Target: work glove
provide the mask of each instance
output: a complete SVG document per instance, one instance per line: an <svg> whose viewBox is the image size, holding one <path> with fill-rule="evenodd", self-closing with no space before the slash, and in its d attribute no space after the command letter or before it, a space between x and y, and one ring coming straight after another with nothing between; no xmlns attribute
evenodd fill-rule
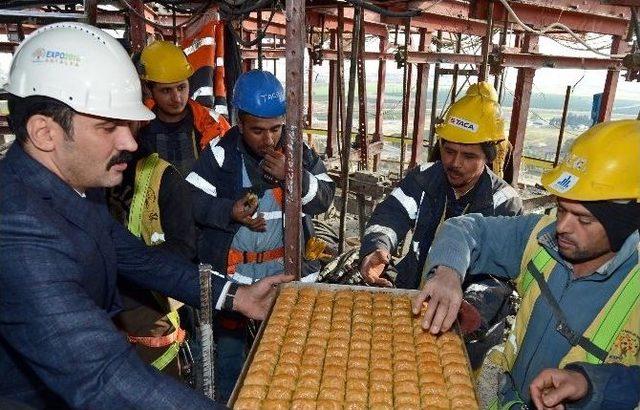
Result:
<svg viewBox="0 0 640 410"><path fill-rule="evenodd" d="M480 328L481 324L481 318L480 314L476 308L467 301L463 299L458 314L458 318L461 334L465 336L472 333L476 331Z"/></svg>

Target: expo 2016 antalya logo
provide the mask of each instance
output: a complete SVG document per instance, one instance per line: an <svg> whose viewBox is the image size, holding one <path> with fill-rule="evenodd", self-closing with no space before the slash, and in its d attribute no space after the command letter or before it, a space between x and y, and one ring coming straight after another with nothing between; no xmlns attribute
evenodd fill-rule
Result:
<svg viewBox="0 0 640 410"><path fill-rule="evenodd" d="M47 50L43 48L36 48L32 54L33 62L40 63L55 63L74 66L79 66L81 61L81 57L75 54L57 50Z"/></svg>

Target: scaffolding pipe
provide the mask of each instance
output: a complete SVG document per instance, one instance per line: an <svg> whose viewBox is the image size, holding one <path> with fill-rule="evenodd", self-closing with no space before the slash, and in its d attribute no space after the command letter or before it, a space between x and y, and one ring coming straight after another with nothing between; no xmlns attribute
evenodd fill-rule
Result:
<svg viewBox="0 0 640 410"><path fill-rule="evenodd" d="M452 105L456 102L458 85L459 64L455 63L453 69L452 87L451 98L451 103ZM455 49L455 54L460 54L461 46L462 34L460 33L457 37Z"/></svg>
<svg viewBox="0 0 640 410"><path fill-rule="evenodd" d="M297 280L300 276L302 248L301 222L302 172L302 126L304 55L305 43L305 0L289 0L286 4L287 31L286 36L286 94L287 106L285 134L285 222L286 226L284 239L285 247L284 269L287 274L294 275Z"/></svg>
<svg viewBox="0 0 640 410"><path fill-rule="evenodd" d="M348 201L349 177L349 163L351 139L351 132L353 116L355 92L355 83L357 71L357 61L361 24L360 13L362 12L360 8L354 8L354 25L352 34L349 85L346 118L344 122L342 153L341 198L342 207L340 215L339 238L339 253L344 252L346 222L346 218Z"/></svg>
<svg viewBox="0 0 640 410"><path fill-rule="evenodd" d="M408 131L410 101L411 79L411 66L405 58L403 77L403 94L401 135L400 136L400 161L399 176L402 180L404 172L405 154L406 138ZM405 25L404 33L405 37L405 57L408 55L411 34L410 29L410 21L409 19Z"/></svg>
<svg viewBox="0 0 640 410"><path fill-rule="evenodd" d="M492 42L493 26L493 18L494 4L493 0L489 0L487 18L486 34L484 39L482 43L482 64L479 71L479 77L478 81L487 81L488 75L488 69L489 49Z"/></svg>
<svg viewBox="0 0 640 410"><path fill-rule="evenodd" d="M435 128L437 115L436 114L438 94L440 73L439 71L440 67L440 63L435 63L434 74L434 79L432 96L432 100L430 120L430 126L428 146L429 148L429 157L431 157L432 152L435 133ZM438 54L441 50L442 31L437 31L437 42L436 47Z"/></svg>
<svg viewBox="0 0 640 410"><path fill-rule="evenodd" d="M562 145L564 132L565 128L568 111L569 100L570 100L572 86L568 85L566 91L563 108L562 116L559 133L558 141L556 150L555 155L554 163L554 167L558 165Z"/></svg>

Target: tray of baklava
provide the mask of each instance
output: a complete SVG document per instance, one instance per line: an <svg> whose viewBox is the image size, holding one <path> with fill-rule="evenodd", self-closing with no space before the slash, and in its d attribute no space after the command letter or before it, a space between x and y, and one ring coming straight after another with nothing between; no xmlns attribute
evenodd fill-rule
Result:
<svg viewBox="0 0 640 410"><path fill-rule="evenodd" d="M423 330L420 325L421 315L412 315L411 301L418 291L323 284L290 283L280 286L276 299L267 319L262 325L228 404L233 409L458 409L470 410L478 408L468 359L463 341L457 332L451 331L435 336Z"/></svg>

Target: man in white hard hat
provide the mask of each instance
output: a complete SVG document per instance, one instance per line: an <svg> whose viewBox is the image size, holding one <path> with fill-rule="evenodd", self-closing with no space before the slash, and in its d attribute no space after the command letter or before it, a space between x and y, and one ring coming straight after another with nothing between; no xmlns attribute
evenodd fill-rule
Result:
<svg viewBox="0 0 640 410"><path fill-rule="evenodd" d="M169 254L146 247L108 215L101 187L113 187L121 182L128 155L138 148L129 127L131 121L153 119L153 113L143 106L137 73L127 54L114 38L94 27L76 23L58 23L41 28L24 41L16 51L5 89L9 94L10 123L17 140L0 163L0 302L0 397L38 407L106 408L211 408L216 404L144 364L122 334L117 332L110 318L119 311L119 296L115 285L118 277L196 306L200 305L199 272L212 274L212 306L219 310L234 310L250 317L263 319L273 295L273 286L287 279L280 274L253 285L231 289L225 278L204 266L190 265Z"/></svg>

